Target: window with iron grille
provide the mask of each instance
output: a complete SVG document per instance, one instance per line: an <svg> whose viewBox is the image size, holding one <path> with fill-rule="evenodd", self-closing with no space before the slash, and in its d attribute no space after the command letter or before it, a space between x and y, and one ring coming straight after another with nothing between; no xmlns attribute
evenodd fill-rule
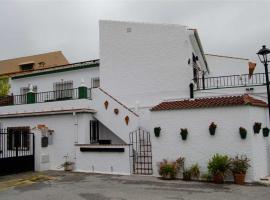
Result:
<svg viewBox="0 0 270 200"><path fill-rule="evenodd" d="M61 81L63 82L58 82L54 83L54 89L55 99L61 100L62 99L72 99L73 97L73 81Z"/></svg>
<svg viewBox="0 0 270 200"><path fill-rule="evenodd" d="M8 150L12 150L16 148L23 150L29 150L30 144L30 134L29 136L30 131L30 127L8 127L7 130L8 135L7 140L7 148Z"/></svg>
<svg viewBox="0 0 270 200"><path fill-rule="evenodd" d="M93 143L98 143L99 139L99 124L97 120L91 120L90 123L90 141L91 145Z"/></svg>
<svg viewBox="0 0 270 200"><path fill-rule="evenodd" d="M99 77L92 78L92 82L91 80L92 84L92 88L96 88L100 87L100 81Z"/></svg>

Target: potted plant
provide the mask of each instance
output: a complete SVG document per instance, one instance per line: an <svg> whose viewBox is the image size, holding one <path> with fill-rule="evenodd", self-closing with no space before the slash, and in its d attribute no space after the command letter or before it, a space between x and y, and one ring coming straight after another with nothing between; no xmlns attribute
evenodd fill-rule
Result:
<svg viewBox="0 0 270 200"><path fill-rule="evenodd" d="M189 170L191 174L191 177L197 179L198 180L200 176L200 168L198 164L196 163L197 164L193 164L190 168Z"/></svg>
<svg viewBox="0 0 270 200"><path fill-rule="evenodd" d="M224 178L228 171L229 171L230 167L230 158L226 155L215 154L209 161L208 164L208 168L209 172L212 176L213 178L213 182L217 184L220 184L224 182Z"/></svg>
<svg viewBox="0 0 270 200"><path fill-rule="evenodd" d="M176 177L176 163L174 162L170 162L165 159L163 161L159 163L159 169L158 171L160 176L164 179L175 179Z"/></svg>
<svg viewBox="0 0 270 200"><path fill-rule="evenodd" d="M160 136L161 128L162 127L155 127L154 129L154 133L156 137L159 137Z"/></svg>
<svg viewBox="0 0 270 200"><path fill-rule="evenodd" d="M258 134L260 132L261 126L262 124L258 122L255 122L253 126L253 130L255 134Z"/></svg>
<svg viewBox="0 0 270 200"><path fill-rule="evenodd" d="M185 127L184 129L181 128L180 134L182 138L182 140L186 140L187 139L188 131Z"/></svg>
<svg viewBox="0 0 270 200"><path fill-rule="evenodd" d="M64 167L64 170L67 171L73 171L74 167L74 162L66 161L60 166Z"/></svg>
<svg viewBox="0 0 270 200"><path fill-rule="evenodd" d="M241 127L239 128L239 132L241 139L246 139L247 134L247 130L245 128Z"/></svg>
<svg viewBox="0 0 270 200"><path fill-rule="evenodd" d="M216 130L217 126L213 121L209 126L209 129L210 135L215 135Z"/></svg>
<svg viewBox="0 0 270 200"><path fill-rule="evenodd" d="M235 158L231 159L231 170L233 174L234 178L234 182L237 184L243 185L245 181L245 176L247 171L250 166L249 164L250 160L248 159L246 155L244 155L238 156L238 154Z"/></svg>
<svg viewBox="0 0 270 200"><path fill-rule="evenodd" d="M263 134L264 137L268 137L269 135L269 131L270 131L268 127L264 127L262 130Z"/></svg>

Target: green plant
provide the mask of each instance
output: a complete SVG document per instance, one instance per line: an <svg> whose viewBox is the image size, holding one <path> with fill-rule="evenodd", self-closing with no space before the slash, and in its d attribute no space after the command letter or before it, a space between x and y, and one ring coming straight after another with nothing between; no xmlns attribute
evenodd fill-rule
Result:
<svg viewBox="0 0 270 200"><path fill-rule="evenodd" d="M201 178L202 180L210 182L211 180L212 182L212 178L213 178L211 174L210 173L206 173L202 175Z"/></svg>
<svg viewBox="0 0 270 200"><path fill-rule="evenodd" d="M210 135L215 135L215 133L217 126L213 121L209 126L209 129Z"/></svg>
<svg viewBox="0 0 270 200"><path fill-rule="evenodd" d="M188 181L190 181L192 176L191 170L190 169L188 170L184 170L183 175L183 180Z"/></svg>
<svg viewBox="0 0 270 200"><path fill-rule="evenodd" d="M191 174L191 177L194 178L199 179L200 175L200 168L198 164L196 163L197 164L193 164L190 168L189 170Z"/></svg>
<svg viewBox="0 0 270 200"><path fill-rule="evenodd" d="M245 128L241 127L239 128L239 132L241 139L245 139L247 135L247 130Z"/></svg>
<svg viewBox="0 0 270 200"><path fill-rule="evenodd" d="M159 137L160 136L161 128L162 127L155 127L154 129L154 133L156 137Z"/></svg>
<svg viewBox="0 0 270 200"><path fill-rule="evenodd" d="M60 165L65 168L66 167L73 165L74 165L74 162L67 161L62 164Z"/></svg>
<svg viewBox="0 0 270 200"><path fill-rule="evenodd" d="M244 155L240 155L242 156L237 155L237 156L231 159L231 165L230 170L231 168L232 173L237 174L246 174L246 172L250 166L249 162L251 161L246 157L248 156Z"/></svg>
<svg viewBox="0 0 270 200"><path fill-rule="evenodd" d="M224 177L228 172L230 170L230 166L231 162L230 158L226 155L215 154L209 161L208 164L208 170L213 176L218 174Z"/></svg>
<svg viewBox="0 0 270 200"><path fill-rule="evenodd" d="M255 122L253 126L253 130L255 134L258 134L260 132L261 126L262 124L258 122Z"/></svg>
<svg viewBox="0 0 270 200"><path fill-rule="evenodd" d="M176 163L174 162L170 162L165 159L163 161L159 163L159 169L158 171L160 176L161 176L165 179L175 179L176 177Z"/></svg>
<svg viewBox="0 0 270 200"><path fill-rule="evenodd" d="M182 138L182 140L186 140L187 139L188 131L185 127L184 129L181 128L180 134Z"/></svg>
<svg viewBox="0 0 270 200"><path fill-rule="evenodd" d="M264 137L268 137L269 135L270 130L269 129L268 127L264 127L262 130L263 134Z"/></svg>
<svg viewBox="0 0 270 200"><path fill-rule="evenodd" d="M9 80L9 78L5 76L1 76L3 77L0 77L0 97L3 97L8 95L10 87Z"/></svg>

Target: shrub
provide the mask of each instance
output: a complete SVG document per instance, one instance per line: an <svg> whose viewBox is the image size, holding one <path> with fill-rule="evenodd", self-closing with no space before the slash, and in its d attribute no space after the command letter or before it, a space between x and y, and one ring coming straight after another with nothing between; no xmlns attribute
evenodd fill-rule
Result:
<svg viewBox="0 0 270 200"><path fill-rule="evenodd" d="M175 179L176 177L176 163L174 162L168 162L165 158L163 161L159 163L159 171L158 171L160 176L161 176L165 179Z"/></svg>
<svg viewBox="0 0 270 200"><path fill-rule="evenodd" d="M188 181L190 181L192 176L191 170L189 169L190 170L185 170L183 173L183 180Z"/></svg>
<svg viewBox="0 0 270 200"><path fill-rule="evenodd" d="M208 163L208 167L209 173L213 174L211 175L222 174L220 175L225 176L229 170L230 168L231 161L229 157L226 155L215 154L209 161Z"/></svg>
<svg viewBox="0 0 270 200"><path fill-rule="evenodd" d="M246 174L246 172L250 166L249 164L250 160L248 159L246 155L244 155L238 156L238 154L235 158L231 159L231 169L232 173L237 174Z"/></svg>
<svg viewBox="0 0 270 200"><path fill-rule="evenodd" d="M10 89L9 78L10 77L3 76L1 77L0 78L0 97L3 97L8 95Z"/></svg>
<svg viewBox="0 0 270 200"><path fill-rule="evenodd" d="M196 163L197 164L193 164L190 168L189 170L191 174L191 177L194 178L199 179L200 175L200 169L198 164Z"/></svg>

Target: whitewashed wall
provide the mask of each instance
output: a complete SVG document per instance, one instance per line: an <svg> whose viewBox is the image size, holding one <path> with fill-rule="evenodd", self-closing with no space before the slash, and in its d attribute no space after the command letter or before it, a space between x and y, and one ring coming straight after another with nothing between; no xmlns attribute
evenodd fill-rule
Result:
<svg viewBox="0 0 270 200"><path fill-rule="evenodd" d="M168 111L151 112L151 131L153 154L154 173L157 175L157 168L156 164L164 159L175 160L180 156L184 156L186 159L186 166L188 167L192 164L198 163L201 167L201 170L204 174L207 170L207 164L209 159L216 153L227 154L230 156L234 156L238 154L246 154L251 160L252 167L248 170L247 179L249 181L254 181L269 174L267 167L267 161L269 157L266 152L267 145L269 144L268 138L263 138L262 133L258 135L254 135L252 128L254 121L261 121L264 127L266 122L264 109L242 106L236 107L213 108L203 109L195 109ZM218 125L215 137L209 134L208 126L213 121ZM239 129L240 125L244 127L249 131L246 139L242 140L239 135ZM183 141L180 135L180 128L187 128L189 132L187 140ZM158 139L154 135L153 130L157 126L161 126L161 135ZM254 114L254 118L250 117Z"/></svg>
<svg viewBox="0 0 270 200"><path fill-rule="evenodd" d="M129 150L129 146L113 146L113 145L109 147L119 147L124 148L124 152L80 152L80 147L77 147L77 155L76 170L79 171L87 172L100 173L113 174L117 174L130 175L130 171Z"/></svg>
<svg viewBox="0 0 270 200"><path fill-rule="evenodd" d="M23 87L27 87L30 85L28 84L36 85L37 87L38 92L53 91L53 83L57 82L74 80L73 81L73 87L76 88L80 86L81 84L81 79L83 78L85 82L85 85L90 88L91 86L91 79L94 78L99 77L99 67L94 67L92 68L88 68L77 70L62 72L55 73L43 75L29 77L11 80L11 91L9 91L15 95L21 94L20 93L20 88Z"/></svg>
<svg viewBox="0 0 270 200"><path fill-rule="evenodd" d="M161 99L169 97L177 97L181 96L187 97L189 94L189 84L192 78L192 66L188 64L188 60L191 56L190 54L191 50L189 36L186 26L136 23L109 21L100 21L100 57L101 61L100 68L101 87L122 101L130 106L134 106L137 100L143 104L148 104L155 103Z"/></svg>

